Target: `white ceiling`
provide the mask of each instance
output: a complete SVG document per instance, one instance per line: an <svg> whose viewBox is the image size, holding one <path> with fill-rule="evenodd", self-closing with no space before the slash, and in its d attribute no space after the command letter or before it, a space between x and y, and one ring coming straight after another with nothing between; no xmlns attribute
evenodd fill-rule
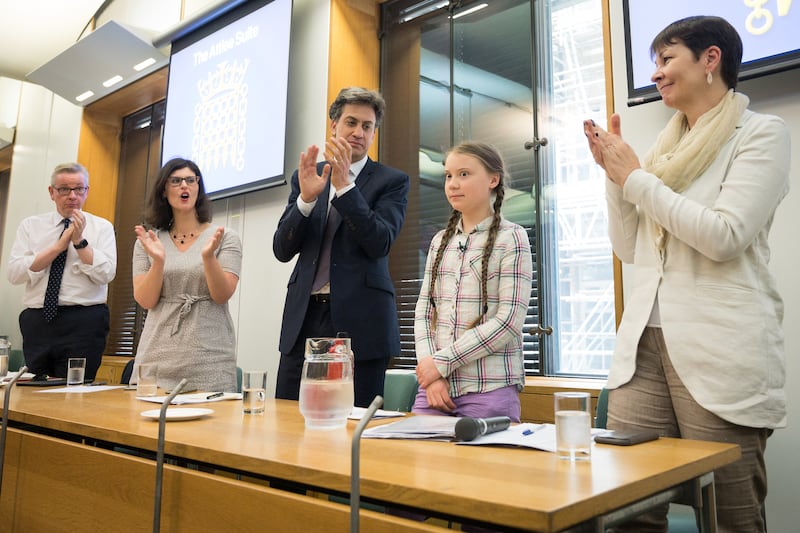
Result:
<svg viewBox="0 0 800 533"><path fill-rule="evenodd" d="M52 59L77 41L94 14L102 4L104 0L0 0L0 60L0 76L23 80L28 73Z"/></svg>

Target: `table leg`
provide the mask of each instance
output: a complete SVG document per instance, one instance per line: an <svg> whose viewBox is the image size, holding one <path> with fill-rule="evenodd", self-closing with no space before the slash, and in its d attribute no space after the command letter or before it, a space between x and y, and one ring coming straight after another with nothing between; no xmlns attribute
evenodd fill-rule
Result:
<svg viewBox="0 0 800 533"><path fill-rule="evenodd" d="M714 477L712 472L700 479L701 505L702 505L700 514L701 518L699 526L700 533L717 533L717 519L715 493ZM706 480L706 476L710 479ZM706 483L702 484L704 480Z"/></svg>

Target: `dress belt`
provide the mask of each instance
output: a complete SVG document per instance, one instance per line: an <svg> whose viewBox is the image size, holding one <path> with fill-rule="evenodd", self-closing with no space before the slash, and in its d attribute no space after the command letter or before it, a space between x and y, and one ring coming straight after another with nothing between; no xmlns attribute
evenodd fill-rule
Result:
<svg viewBox="0 0 800 533"><path fill-rule="evenodd" d="M331 299L330 297L330 293L316 293L310 295L310 300L314 303L325 304L329 304Z"/></svg>
<svg viewBox="0 0 800 533"><path fill-rule="evenodd" d="M204 295L200 296L187 294L181 294L174 298L166 298L162 300L169 303L180 303L182 304L179 310L178 316L171 329L170 336L174 335L179 331L183 318L189 314L194 303L201 301L210 300L210 295Z"/></svg>

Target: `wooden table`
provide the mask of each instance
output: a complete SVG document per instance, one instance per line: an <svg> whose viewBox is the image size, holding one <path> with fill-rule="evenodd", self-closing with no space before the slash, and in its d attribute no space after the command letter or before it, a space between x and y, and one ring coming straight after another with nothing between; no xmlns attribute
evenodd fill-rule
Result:
<svg viewBox="0 0 800 533"><path fill-rule="evenodd" d="M704 494L710 525L713 529L713 470L740 458L737 445L665 438L632 447L595 445L591 462L573 464L558 459L554 454L527 449L461 446L446 442L366 439L361 442L361 501L375 501L463 521L489 522L503 529L550 532L582 526L600 530L608 520L617 520L632 504L669 490L698 489L697 502ZM164 475L162 531L211 531L214 519L234 530L248 530L246 524L261 524L261 529L280 531L347 531L347 506L267 487L267 480L297 483L316 492L348 494L350 486L350 450L355 421L345 429L328 431L306 430L296 402L268 399L265 415L241 415L241 402L229 401L201 404L215 412L202 420L167 422L165 453L175 461ZM154 464L151 452L139 458L125 450L156 451L159 424L139 414L159 406L135 399L135 392L119 389L85 394L41 393L38 389L15 387L9 406L9 431L0 504L0 523L13 525L12 530L36 531L36 525L63 525L64 531L109 531L109 524L120 524L120 531L147 530L152 520ZM436 528L362 510L362 531L432 531ZM45 515L36 523L30 515L37 512ZM83 510L78 514L69 512L69 504ZM52 493L43 505L43 490ZM187 463L199 464L195 469L182 467Z"/></svg>

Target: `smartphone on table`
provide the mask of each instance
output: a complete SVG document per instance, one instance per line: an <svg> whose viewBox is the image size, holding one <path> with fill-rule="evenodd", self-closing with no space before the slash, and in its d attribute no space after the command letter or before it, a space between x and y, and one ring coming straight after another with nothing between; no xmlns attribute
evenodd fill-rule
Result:
<svg viewBox="0 0 800 533"><path fill-rule="evenodd" d="M608 430L601 433L597 433L594 437L595 442L605 444L628 446L658 439L659 435L656 430L635 428L635 429Z"/></svg>

